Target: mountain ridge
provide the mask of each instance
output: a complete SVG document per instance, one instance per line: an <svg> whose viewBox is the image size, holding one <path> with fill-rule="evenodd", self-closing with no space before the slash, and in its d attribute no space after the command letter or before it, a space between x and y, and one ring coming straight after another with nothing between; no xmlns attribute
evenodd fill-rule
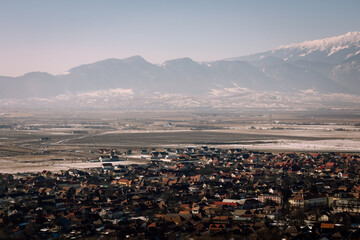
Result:
<svg viewBox="0 0 360 240"><path fill-rule="evenodd" d="M138 55L122 59L111 58L87 64L80 65L72 68L62 74L54 75L42 72L31 72L18 77L0 77L0 99L12 98L19 99L25 99L31 97L53 97L67 93L75 94L79 92L94 91L113 89L131 89L134 96L152 96L156 93L169 94L177 94L189 96L206 96L216 90L237 88L255 91L282 92L286 93L299 92L310 90L321 93L333 93L360 94L360 32L350 32L340 36L285 45L266 52L235 58L209 62L197 62L187 57L169 60L159 65L150 63L142 57Z"/></svg>

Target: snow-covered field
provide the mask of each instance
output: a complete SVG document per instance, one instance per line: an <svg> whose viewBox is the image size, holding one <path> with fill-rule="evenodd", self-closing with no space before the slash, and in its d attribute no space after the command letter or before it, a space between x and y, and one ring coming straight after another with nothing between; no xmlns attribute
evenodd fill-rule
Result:
<svg viewBox="0 0 360 240"><path fill-rule="evenodd" d="M78 162L74 163L68 162L53 164L37 164L33 163L29 164L16 164L12 163L11 165L9 161L7 161L7 166L6 163L2 161L0 164L1 164L0 172L3 173L7 173L30 172L40 172L44 170L48 170L54 172L56 172L62 170L75 169L98 168L102 167L102 162ZM126 161L112 162L113 166L120 165L140 164L144 164L147 162L142 162L133 160L135 161Z"/></svg>
<svg viewBox="0 0 360 240"><path fill-rule="evenodd" d="M229 148L241 148L261 150L271 150L294 151L341 151L356 152L360 152L360 141L344 139L326 140L307 141L303 140L291 140L286 139L282 140L276 140L269 143L251 144L245 144L223 145L218 145L218 147Z"/></svg>

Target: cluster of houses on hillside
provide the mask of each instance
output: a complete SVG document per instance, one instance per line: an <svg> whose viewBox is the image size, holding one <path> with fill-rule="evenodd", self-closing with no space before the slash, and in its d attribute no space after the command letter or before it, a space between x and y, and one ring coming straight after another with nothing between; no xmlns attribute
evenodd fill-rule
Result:
<svg viewBox="0 0 360 240"><path fill-rule="evenodd" d="M38 173L6 174L0 175L0 238L68 239L93 237L99 239L261 239L360 239L360 156L355 154L335 153L271 153L248 151L240 149L219 149L203 147L186 149L153 151L152 158L147 164L119 165L111 169L95 168L80 170L74 169L56 172L43 171ZM176 154L170 161L162 161L167 156ZM99 152L100 155L111 155L111 152Z"/></svg>

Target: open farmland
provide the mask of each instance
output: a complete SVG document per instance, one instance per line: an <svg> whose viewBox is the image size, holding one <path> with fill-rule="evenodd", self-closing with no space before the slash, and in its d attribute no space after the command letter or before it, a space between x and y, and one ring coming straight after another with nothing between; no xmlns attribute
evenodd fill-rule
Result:
<svg viewBox="0 0 360 240"><path fill-rule="evenodd" d="M332 111L306 112L218 112L193 112L187 111L181 112L171 111L149 112L95 111L64 112L44 111L18 111L3 113L0 117L0 168L2 172L31 171L46 169L62 169L99 158L98 148L115 149L121 153L131 148L135 155L139 154L140 149L146 149L150 151L168 148L180 148L206 145L219 148L242 148L266 151L305 151L309 152L326 151L360 152L360 115L353 111L336 112ZM144 160L131 158L137 163Z"/></svg>

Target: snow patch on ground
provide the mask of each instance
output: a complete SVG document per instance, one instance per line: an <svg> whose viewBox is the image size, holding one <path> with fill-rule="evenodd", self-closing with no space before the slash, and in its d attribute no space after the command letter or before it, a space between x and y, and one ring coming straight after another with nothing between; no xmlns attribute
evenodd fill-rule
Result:
<svg viewBox="0 0 360 240"><path fill-rule="evenodd" d="M8 168L4 168L0 169L1 174L2 173L11 173L11 174L23 172L40 172L44 170L47 170L53 172L57 172L61 170L78 169L97 168L101 168L103 163L101 162L80 162L74 163L68 162L66 163L62 163L50 165L46 164L36 165L36 163L25 166L13 166ZM146 164L146 161L143 162L127 160L125 161L111 162L114 166L121 165L142 164Z"/></svg>
<svg viewBox="0 0 360 240"><path fill-rule="evenodd" d="M306 140L289 140L284 139L280 140L275 140L271 143L249 144L245 144L223 145L217 147L234 147L252 149L265 150L300 151L343 151L356 152L360 152L360 146L359 141L355 140L342 139L326 140L304 141Z"/></svg>
<svg viewBox="0 0 360 240"><path fill-rule="evenodd" d="M80 97L96 97L113 96L117 96L122 95L120 96L127 95L133 95L134 93L132 89L127 89L117 88L115 89L103 90L84 92L86 93L78 93L77 96Z"/></svg>
<svg viewBox="0 0 360 240"><path fill-rule="evenodd" d="M217 97L224 96L230 96L234 94L237 94L248 93L252 91L246 88L242 88L238 86L234 83L234 85L237 87L233 88L229 88L217 89L212 89L210 94Z"/></svg>

